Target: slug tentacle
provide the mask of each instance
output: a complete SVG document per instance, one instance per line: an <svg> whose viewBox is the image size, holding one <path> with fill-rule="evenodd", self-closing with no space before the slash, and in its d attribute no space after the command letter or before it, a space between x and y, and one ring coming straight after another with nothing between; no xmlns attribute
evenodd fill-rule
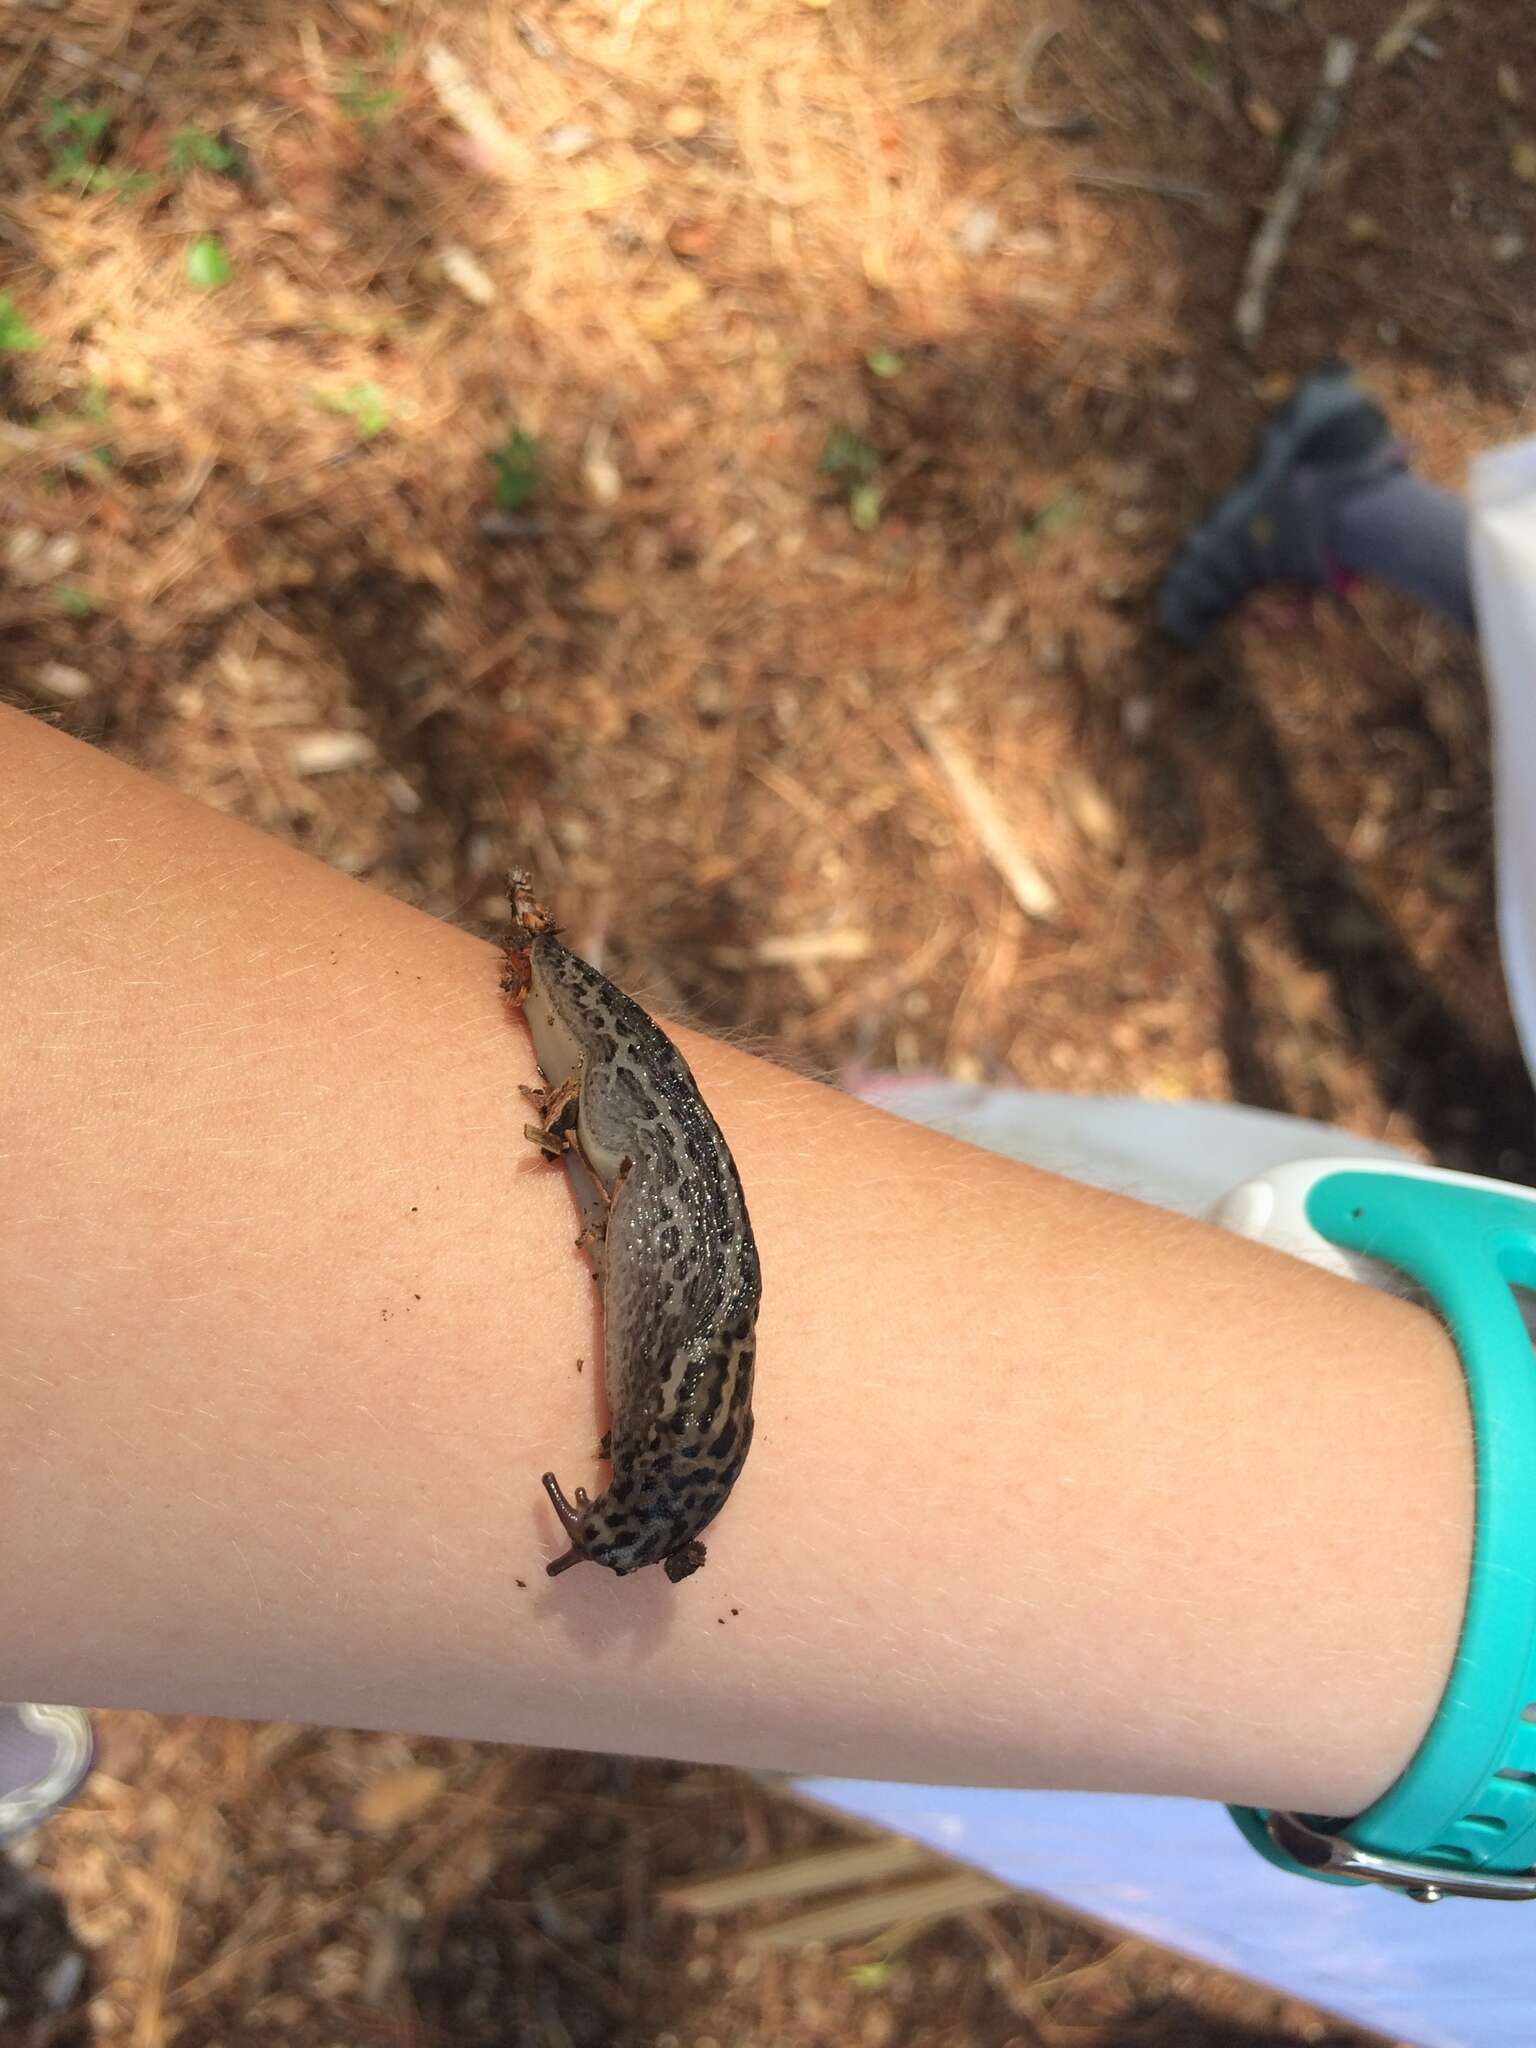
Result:
<svg viewBox="0 0 1536 2048"><path fill-rule="evenodd" d="M527 1132L546 1157L563 1161L582 1211L584 1243L603 1291L604 1366L613 1423L604 1444L613 1464L609 1484L594 1500L578 1487L571 1504L551 1473L542 1481L572 1548L546 1568L554 1576L586 1558L622 1575L659 1562L674 1582L700 1568L706 1555L698 1537L724 1504L751 1446L755 1327L762 1287L757 1252L735 1162L680 1053L641 1008L557 940L555 920L536 902L526 873L509 879L513 914L503 985L528 1020L545 1087L528 1093L539 1115Z"/></svg>

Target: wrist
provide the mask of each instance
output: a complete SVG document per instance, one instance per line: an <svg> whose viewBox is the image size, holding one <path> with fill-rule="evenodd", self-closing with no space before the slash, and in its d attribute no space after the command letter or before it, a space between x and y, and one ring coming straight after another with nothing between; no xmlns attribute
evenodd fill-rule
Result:
<svg viewBox="0 0 1536 2048"><path fill-rule="evenodd" d="M1260 1176L1218 1205L1227 1220L1318 1262L1348 1260L1357 1276L1379 1285L1413 1285L1430 1301L1455 1341L1473 1439L1476 1507L1469 1576L1455 1655L1432 1722L1401 1772L1376 1801L1327 1813L1233 1808L1239 1826L1261 1852L1287 1870L1336 1882L1372 1881L1429 1902L1450 1893L1504 1899L1536 1897L1536 1733L1536 1520L1530 1512L1530 1477L1536 1466L1536 1382L1526 1304L1536 1273L1536 1199L1527 1190L1405 1161L1298 1161ZM1408 1468L1401 1483L1411 1493L1418 1474Z"/></svg>

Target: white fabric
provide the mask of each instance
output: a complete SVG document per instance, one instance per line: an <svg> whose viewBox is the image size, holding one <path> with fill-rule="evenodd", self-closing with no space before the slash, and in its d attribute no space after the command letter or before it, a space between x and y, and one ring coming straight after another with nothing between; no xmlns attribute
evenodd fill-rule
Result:
<svg viewBox="0 0 1536 2048"><path fill-rule="evenodd" d="M1401 1157L1399 1149L1307 1120L1234 1104L1077 1096L953 1083L941 1077L872 1076L862 1079L855 1092L889 1112L1058 1174L1192 1216L1204 1215L1219 1198L1241 1182L1284 1163L1323 1156Z"/></svg>
<svg viewBox="0 0 1536 2048"><path fill-rule="evenodd" d="M1470 485L1472 570L1480 640L1489 689L1492 723L1499 931L1504 971L1527 1065L1536 1073L1536 442L1534 438L1494 452L1474 464Z"/></svg>

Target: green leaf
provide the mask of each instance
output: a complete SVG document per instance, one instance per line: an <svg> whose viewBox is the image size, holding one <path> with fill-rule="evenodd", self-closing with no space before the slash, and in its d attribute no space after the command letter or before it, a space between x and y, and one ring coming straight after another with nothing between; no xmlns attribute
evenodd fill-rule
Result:
<svg viewBox="0 0 1536 2048"><path fill-rule="evenodd" d="M498 447L487 452L494 471L493 495L500 510L511 512L520 509L536 495L543 481L541 443L522 429L513 429Z"/></svg>
<svg viewBox="0 0 1536 2048"><path fill-rule="evenodd" d="M239 152L225 144L218 136L197 128L185 128L177 132L170 140L167 151L167 160L171 170L183 175L195 168L205 168L219 175L238 176L242 167Z"/></svg>
<svg viewBox="0 0 1536 2048"><path fill-rule="evenodd" d="M60 609L69 616L84 617L91 615L95 609L95 602L87 592L77 587L58 584L55 588L54 595Z"/></svg>
<svg viewBox="0 0 1536 2048"><path fill-rule="evenodd" d="M188 247L185 269L187 282L196 289L210 291L221 289L229 283L234 268L221 240L217 236L209 235L195 239Z"/></svg>
<svg viewBox="0 0 1536 2048"><path fill-rule="evenodd" d="M111 125L112 115L110 109L89 107L72 101L54 98L49 100L40 132L51 140L53 161L48 180L53 186L78 183L83 191L91 190L100 168L98 159Z"/></svg>
<svg viewBox="0 0 1536 2048"><path fill-rule="evenodd" d="M853 485L849 497L849 507L852 524L859 532L870 532L878 526L883 504L883 493L878 483L864 482Z"/></svg>
<svg viewBox="0 0 1536 2048"><path fill-rule="evenodd" d="M1033 560L1045 542L1064 533L1077 524L1082 515L1083 503L1081 494L1069 489L1060 492L1046 501L1027 521L1013 532L1013 546L1024 560Z"/></svg>
<svg viewBox="0 0 1536 2048"><path fill-rule="evenodd" d="M361 68L355 65L349 71L347 85L337 96L338 103L349 118L368 128L376 127L400 102L401 94L394 89L369 89Z"/></svg>
<svg viewBox="0 0 1536 2048"><path fill-rule="evenodd" d="M75 102L53 98L47 102L48 110L42 131L45 136L66 136L91 148L100 143L111 123L112 116L109 109L87 107Z"/></svg>
<svg viewBox="0 0 1536 2048"><path fill-rule="evenodd" d="M32 329L8 292L0 292L0 353L18 353L34 351L41 346L41 339Z"/></svg>
<svg viewBox="0 0 1536 2048"><path fill-rule="evenodd" d="M354 420L361 438L370 440L386 430L393 417L391 401L378 385L370 381L356 383L341 391L316 393L317 402L327 409L346 415Z"/></svg>
<svg viewBox="0 0 1536 2048"><path fill-rule="evenodd" d="M821 473L867 481L878 472L881 461L880 453L845 426L837 425L830 431L819 465Z"/></svg>
<svg viewBox="0 0 1536 2048"><path fill-rule="evenodd" d="M87 190L97 168L89 152L80 145L71 143L62 146L56 151L54 164L50 172L50 184L57 185L79 182Z"/></svg>
<svg viewBox="0 0 1536 2048"><path fill-rule="evenodd" d="M87 190L111 193L119 202L136 196L154 187L157 181L152 174L141 171L126 171L110 166L99 166L91 173L86 185Z"/></svg>
<svg viewBox="0 0 1536 2048"><path fill-rule="evenodd" d="M882 1959L850 1966L847 1973L849 1982L860 1989L873 1990L883 1989L889 1982L891 1974L891 1962Z"/></svg>
<svg viewBox="0 0 1536 2048"><path fill-rule="evenodd" d="M867 367L875 375L883 379L891 379L900 375L905 366L904 358L888 347L880 346L868 353L865 359Z"/></svg>
<svg viewBox="0 0 1536 2048"><path fill-rule="evenodd" d="M1036 513L1033 523L1034 531L1042 538L1047 538L1067 530L1079 521L1082 511L1082 499L1076 491L1064 490L1049 500Z"/></svg>

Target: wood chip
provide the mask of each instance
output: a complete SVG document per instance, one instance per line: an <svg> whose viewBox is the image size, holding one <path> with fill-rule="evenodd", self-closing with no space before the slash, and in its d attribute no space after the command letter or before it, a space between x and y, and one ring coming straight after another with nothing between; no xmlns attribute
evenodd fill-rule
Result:
<svg viewBox="0 0 1536 2048"><path fill-rule="evenodd" d="M440 1767L422 1765L403 1767L380 1776L361 1788L353 1803L354 1822L366 1831L380 1833L392 1831L420 1818L438 1802L447 1786L447 1772Z"/></svg>
<svg viewBox="0 0 1536 2048"><path fill-rule="evenodd" d="M893 277L888 249L881 241L863 244L860 251L860 262L867 283L875 290L888 291L893 290Z"/></svg>
<svg viewBox="0 0 1536 2048"><path fill-rule="evenodd" d="M89 695L93 687L91 677L81 669L50 659L31 672L27 679L31 688L36 692L62 702L78 701Z"/></svg>
<svg viewBox="0 0 1536 2048"><path fill-rule="evenodd" d="M799 967L832 961L855 962L868 958L874 950L873 936L865 929L838 928L820 932L814 931L767 936L749 948L725 947L714 949L712 956L719 965L739 969L762 965Z"/></svg>
<svg viewBox="0 0 1536 2048"><path fill-rule="evenodd" d="M1115 808L1099 786L1085 771L1069 767L1058 777L1058 787L1064 808L1082 837L1099 852L1114 852L1122 842L1121 822Z"/></svg>
<svg viewBox="0 0 1536 2048"><path fill-rule="evenodd" d="M295 773L301 776L316 776L360 767L372 761L377 753L373 742L366 734L348 730L319 730L305 735L294 741L290 750L290 763Z"/></svg>
<svg viewBox="0 0 1536 2048"><path fill-rule="evenodd" d="M956 739L932 722L919 717L915 728L943 777L958 808L971 827L987 857L1024 913L1034 921L1048 922L1056 916L1060 906L1058 894L1034 859L1023 850L993 795Z"/></svg>
<svg viewBox="0 0 1536 2048"><path fill-rule="evenodd" d="M495 173L511 183L521 183L528 177L532 159L527 147L507 126L483 89L475 83L463 62L441 42L428 44L423 59L424 73L446 115L457 125L471 142L477 167Z"/></svg>
<svg viewBox="0 0 1536 2048"><path fill-rule="evenodd" d="M866 930L844 928L833 930L769 936L758 942L753 950L759 962L771 965L834 961L852 962L868 958L874 950L873 936Z"/></svg>
<svg viewBox="0 0 1536 2048"><path fill-rule="evenodd" d="M541 139L541 148L545 155L557 160L568 160L581 154L594 146L598 138L592 129L577 123L563 123L547 131Z"/></svg>
<svg viewBox="0 0 1536 2048"><path fill-rule="evenodd" d="M1441 0L1409 0L1407 5L1379 37L1374 47L1372 61L1375 66L1384 67L1394 62L1411 47L1419 31L1438 10Z"/></svg>
<svg viewBox="0 0 1536 2048"><path fill-rule="evenodd" d="M691 140L701 135L708 122L708 115L704 109L696 105L680 103L668 108L662 120L667 135L676 140Z"/></svg>
<svg viewBox="0 0 1536 2048"><path fill-rule="evenodd" d="M36 588L67 573L79 559L81 551L79 540L69 534L49 534L39 527L22 524L7 534L0 550L0 557L14 582L25 588Z"/></svg>
<svg viewBox="0 0 1536 2048"><path fill-rule="evenodd" d="M443 272L448 281L475 305L487 306L494 302L497 293L494 284L473 254L460 244L446 244L439 253Z"/></svg>

